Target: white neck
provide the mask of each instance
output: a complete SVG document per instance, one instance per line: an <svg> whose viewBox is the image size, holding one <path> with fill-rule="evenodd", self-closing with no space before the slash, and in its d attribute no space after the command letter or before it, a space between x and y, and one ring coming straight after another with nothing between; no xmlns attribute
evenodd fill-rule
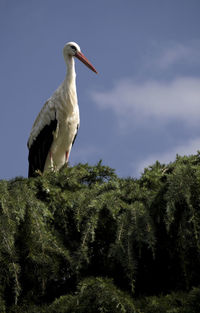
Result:
<svg viewBox="0 0 200 313"><path fill-rule="evenodd" d="M75 66L74 57L70 56L69 56L65 59L67 67L67 72L65 80L66 80L68 84L75 83L76 77Z"/></svg>
<svg viewBox="0 0 200 313"><path fill-rule="evenodd" d="M76 77L75 66L74 57L70 56L68 56L65 60L67 67L67 71L66 76L62 85L61 94L63 98L63 102L64 106L73 111L77 106L78 105L76 89Z"/></svg>

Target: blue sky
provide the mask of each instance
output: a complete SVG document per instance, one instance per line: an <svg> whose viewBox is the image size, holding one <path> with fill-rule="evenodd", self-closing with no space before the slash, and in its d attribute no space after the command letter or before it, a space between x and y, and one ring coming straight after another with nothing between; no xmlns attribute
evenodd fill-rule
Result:
<svg viewBox="0 0 200 313"><path fill-rule="evenodd" d="M0 78L1 100L0 129L1 154L0 161L0 179L8 179L18 176L27 176L27 160L28 152L26 144L33 123L42 106L64 79L66 69L62 54L63 45L69 41L76 41L100 74L96 75L76 59L77 87L81 118L81 126L70 157L70 165L80 162L87 162L92 165L102 159L104 164L116 169L117 174L124 177L128 176L139 177L144 168L158 160L164 164L174 160L177 153L181 155L195 154L200 146L200 0L103 0L99 1L91 0L78 1L58 0L0 0L0 36L1 40L0 59Z"/></svg>

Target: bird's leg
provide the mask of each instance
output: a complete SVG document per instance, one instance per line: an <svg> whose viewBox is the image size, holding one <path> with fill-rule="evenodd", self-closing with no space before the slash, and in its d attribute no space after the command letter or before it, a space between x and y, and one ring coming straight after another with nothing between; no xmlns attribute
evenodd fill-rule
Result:
<svg viewBox="0 0 200 313"><path fill-rule="evenodd" d="M65 156L65 162L67 165L69 158L69 151L66 151Z"/></svg>
<svg viewBox="0 0 200 313"><path fill-rule="evenodd" d="M51 150L49 153L50 159L50 166L51 170L54 170L53 158Z"/></svg>

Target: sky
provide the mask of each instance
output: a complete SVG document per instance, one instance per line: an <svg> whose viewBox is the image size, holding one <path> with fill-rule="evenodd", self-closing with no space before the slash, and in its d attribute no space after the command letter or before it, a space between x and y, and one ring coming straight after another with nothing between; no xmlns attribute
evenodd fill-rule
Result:
<svg viewBox="0 0 200 313"><path fill-rule="evenodd" d="M81 119L79 132L70 156L70 165L75 165L80 162L95 165L101 159L103 164L115 169L120 178L129 176L139 178L145 168L152 165L156 160L166 164L175 160L176 154L183 155L195 154L200 147L200 0L100 0L78 0L74 1L62 0L0 0L0 37L1 41L0 58L0 90L1 94L0 135L1 150L0 161L0 179L9 179L19 176L27 177L28 163L28 155L27 142L32 125L42 106L62 82L66 74L66 68L62 53L65 42L74 41L80 45L82 51L98 71L98 76L76 59L77 87Z"/></svg>

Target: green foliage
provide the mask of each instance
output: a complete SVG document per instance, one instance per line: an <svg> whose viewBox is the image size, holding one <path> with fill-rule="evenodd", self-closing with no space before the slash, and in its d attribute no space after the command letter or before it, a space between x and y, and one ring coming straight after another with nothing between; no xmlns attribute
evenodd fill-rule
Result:
<svg viewBox="0 0 200 313"><path fill-rule="evenodd" d="M135 305L137 309L141 313L199 313L200 311L200 288L193 288L189 293L179 292L174 292L170 294L163 296L158 296L146 297L135 301Z"/></svg>
<svg viewBox="0 0 200 313"><path fill-rule="evenodd" d="M68 313L72 312L79 313L94 313L92 312L101 313L105 312L108 313L132 313L136 312L131 298L121 291L117 289L111 281L107 279L97 278L87 278L79 283L77 293L73 296L67 295L55 300L53 304L48 308L50 313Z"/></svg>
<svg viewBox="0 0 200 313"><path fill-rule="evenodd" d="M30 179L19 178L9 181L0 181L0 312L12 313L57 312L128 312L147 313L155 312L182 313L198 312L199 306L200 259L200 154L188 157L177 157L176 161L167 165L156 163L145 170L140 179L126 178L118 178L113 170L99 163L95 166L79 164L73 167L65 167L56 173L50 173ZM179 293L174 292L181 289Z"/></svg>

